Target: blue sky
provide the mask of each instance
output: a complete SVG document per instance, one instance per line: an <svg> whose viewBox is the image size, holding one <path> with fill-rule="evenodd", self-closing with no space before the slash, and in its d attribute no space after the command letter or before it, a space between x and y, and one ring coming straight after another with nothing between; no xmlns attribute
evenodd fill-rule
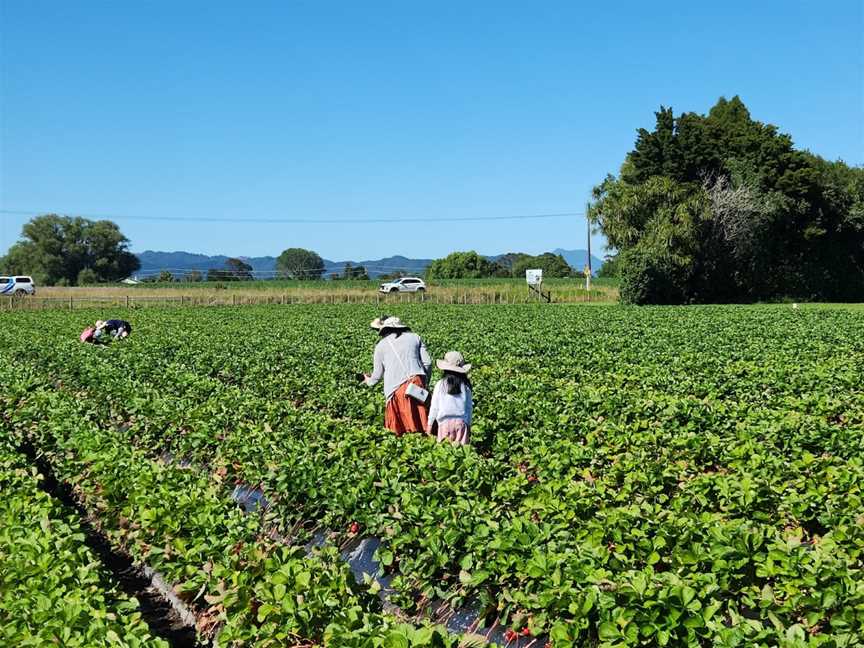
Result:
<svg viewBox="0 0 864 648"><path fill-rule="evenodd" d="M438 256L459 248L488 253L585 247L585 224L582 218L452 224L435 219L582 211L592 186L619 166L639 127L650 127L659 105L704 112L721 96L740 95L756 118L776 124L800 145L826 157L864 164L864 21L861 0L826 2L534 2L119 2L0 0L0 209L116 217L135 251L150 249L249 255L277 254L287 246L308 247L331 259L379 257L385 255ZM314 225L243 223L248 218L422 218L423 223ZM27 215L0 214L0 253L16 240ZM232 218L230 223L152 222L122 218L133 216Z"/></svg>

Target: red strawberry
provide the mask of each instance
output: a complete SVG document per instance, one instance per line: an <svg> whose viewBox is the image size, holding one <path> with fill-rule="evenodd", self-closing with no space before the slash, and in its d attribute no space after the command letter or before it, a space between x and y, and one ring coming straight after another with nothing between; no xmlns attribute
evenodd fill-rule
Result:
<svg viewBox="0 0 864 648"><path fill-rule="evenodd" d="M357 534L359 532L360 528L359 524L355 521L350 524L349 528L349 532L353 534Z"/></svg>
<svg viewBox="0 0 864 648"><path fill-rule="evenodd" d="M529 628L527 626L522 629L522 630L520 634L523 636L529 637L532 634Z"/></svg>
<svg viewBox="0 0 864 648"><path fill-rule="evenodd" d="M508 629L504 634L504 638L508 643L516 641L518 639L518 635L513 629Z"/></svg>

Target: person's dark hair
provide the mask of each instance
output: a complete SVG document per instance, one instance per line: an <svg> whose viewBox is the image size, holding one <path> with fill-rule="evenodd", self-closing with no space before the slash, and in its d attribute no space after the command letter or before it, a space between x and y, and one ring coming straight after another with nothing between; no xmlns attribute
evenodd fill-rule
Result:
<svg viewBox="0 0 864 648"><path fill-rule="evenodd" d="M465 374L445 370L443 379L446 392L451 395L457 395L461 392L463 384L470 389L471 387L471 383L469 377Z"/></svg>
<svg viewBox="0 0 864 648"><path fill-rule="evenodd" d="M397 338L403 333L410 331L410 328L397 328L399 329L391 328L381 328L379 331L379 336L383 338L391 334L391 333L395 333Z"/></svg>

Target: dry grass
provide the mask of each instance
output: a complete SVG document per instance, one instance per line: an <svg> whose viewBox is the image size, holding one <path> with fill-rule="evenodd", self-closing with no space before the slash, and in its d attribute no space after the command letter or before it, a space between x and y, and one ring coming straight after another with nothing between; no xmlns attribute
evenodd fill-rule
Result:
<svg viewBox="0 0 864 648"><path fill-rule="evenodd" d="M431 288L426 294L404 293L381 296L374 287L342 287L331 284L318 284L308 287L244 288L241 284L229 288L191 287L98 286L88 287L45 287L38 290L38 296L7 300L3 305L10 309L63 308L81 308L92 306L140 307L150 305L169 306L316 303L371 303L380 304L419 301L448 304L528 303L537 300L537 296L518 284L492 285L439 286ZM617 302L618 292L616 287L603 286L592 290L590 295L578 285L549 287L554 303Z"/></svg>

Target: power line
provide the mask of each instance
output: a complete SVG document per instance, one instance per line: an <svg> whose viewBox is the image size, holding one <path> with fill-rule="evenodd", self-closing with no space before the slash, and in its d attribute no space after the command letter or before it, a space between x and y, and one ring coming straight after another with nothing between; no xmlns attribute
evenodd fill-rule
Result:
<svg viewBox="0 0 864 648"><path fill-rule="evenodd" d="M374 270L405 270L409 268L420 268L419 264L389 265L369 265L358 262L350 262L336 262L329 266L329 268L341 268L347 263L353 268L364 268ZM187 272L207 270L211 269L222 271L235 272L235 270L225 267L203 266L188 268L166 267L161 266L156 270L153 268L140 272L147 272L163 270L174 272ZM257 269L253 269L245 272L252 274L259 274L263 275L272 274L280 274L284 272L276 269L269 270ZM313 273L316 271L312 270L307 272Z"/></svg>
<svg viewBox="0 0 864 648"><path fill-rule="evenodd" d="M239 271L225 267L203 267L189 268L163 267L140 270L134 273L140 275L157 274L163 271L174 273L206 272L210 270L231 274L245 274L266 276L286 274L286 271L276 270L259 270ZM343 270L347 263L353 269L363 269L375 271L396 270L407 271L411 270L421 271L420 265L408 264L396 266L374 264L370 265L354 262L338 262L331 266L328 271ZM323 273L313 270L304 270L290 271L290 274L327 274L328 270L326 267Z"/></svg>
<svg viewBox="0 0 864 648"><path fill-rule="evenodd" d="M174 222L199 222L241 224L249 223L268 224L367 224L374 223L469 222L571 218L577 216L585 216L584 212L559 212L554 213L492 216L447 217L368 218L346 219L327 218L321 219L283 218L230 218L208 217L146 216L133 216L123 215L117 216L70 214L79 217L102 219ZM24 210L0 210L2 214L33 216L57 212Z"/></svg>

